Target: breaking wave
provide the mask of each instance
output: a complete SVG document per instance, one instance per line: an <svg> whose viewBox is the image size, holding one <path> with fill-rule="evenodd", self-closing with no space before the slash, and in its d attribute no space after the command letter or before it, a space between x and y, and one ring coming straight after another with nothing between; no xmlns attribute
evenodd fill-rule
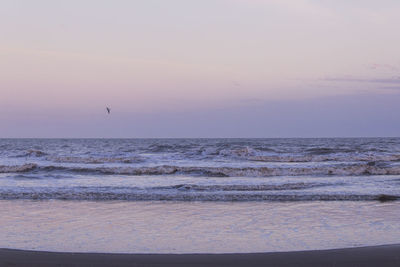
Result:
<svg viewBox="0 0 400 267"><path fill-rule="evenodd" d="M338 201L400 200L400 138L385 138L369 139L358 138L350 139L331 139L326 139L64 139L0 139L0 199L50 199L71 200L184 201Z"/></svg>
<svg viewBox="0 0 400 267"><path fill-rule="evenodd" d="M48 154L40 150L32 149L28 149L30 150L27 150L24 154L16 156L19 157L41 157L46 155Z"/></svg>
<svg viewBox="0 0 400 267"><path fill-rule="evenodd" d="M126 193L122 192L100 192L97 190L82 192L77 192L73 190L62 190L64 191L44 192L0 192L0 199L6 200L21 199L46 200L72 200L111 201L115 200L124 201L223 201L236 201L240 202L251 201L285 201L289 202L296 201L392 201L399 200L400 196L392 195L370 195L356 194L352 195L340 194L315 194L311 195L297 194L270 194L256 193L248 194L235 192L231 192L223 194L203 193L191 193L170 194L166 193L130 192Z"/></svg>
<svg viewBox="0 0 400 267"><path fill-rule="evenodd" d="M326 161L336 162L379 161L400 161L400 154L386 153L375 153L372 151L364 152L360 153L357 151L349 149L331 148L311 148L306 150L301 153L277 153L275 152L269 155L264 153L266 149L256 149L249 147L240 147L242 148L213 149L201 152L203 156L214 157L221 157L229 159L235 159L252 161L271 162L328 162Z"/></svg>
<svg viewBox="0 0 400 267"><path fill-rule="evenodd" d="M354 154L355 155L283 155L277 156L279 155L269 156L249 156L247 159L251 161L272 162L324 162L328 161L337 162L353 162L360 161L364 162L383 161L400 161L400 155L382 155L366 154L362 154L358 155Z"/></svg>
<svg viewBox="0 0 400 267"><path fill-rule="evenodd" d="M31 163L29 164L20 165L14 166L1 166L0 164L0 173L13 173L28 172L36 169L39 166L36 164Z"/></svg>
<svg viewBox="0 0 400 267"><path fill-rule="evenodd" d="M221 150L215 153L211 152L203 153L203 156L213 157L218 156L222 157L252 161L267 162L280 162L284 163L307 162L355 162L359 161L363 162L382 161L393 162L400 161L400 154L333 154L300 154L302 155L290 154L260 155L250 148L246 147L246 148L231 150ZM48 156L48 154L39 150L29 150L25 153L16 157L42 157L46 156L46 160L58 163L75 163L92 164L115 163L141 163L146 161L146 158L141 156L121 157L96 157L64 156Z"/></svg>
<svg viewBox="0 0 400 267"><path fill-rule="evenodd" d="M64 157L47 157L48 160L53 162L60 163L77 163L92 164L113 163L140 163L145 161L145 159L141 157L82 157L66 156Z"/></svg>
<svg viewBox="0 0 400 267"><path fill-rule="evenodd" d="M150 167L78 167L56 166L39 166L36 164L26 164L18 166L0 166L0 173L4 173L40 171L44 171L49 172L54 171L58 171L88 174L92 173L108 175L131 175L135 176L142 175L183 175L198 176L221 177L259 177L282 176L303 176L308 175L312 176L321 175L323 176L328 175L347 176L362 175L400 175L400 166L391 166L374 162L346 165L322 166L282 167L246 167L242 168L232 167L210 167L172 166L166 165Z"/></svg>
<svg viewBox="0 0 400 267"><path fill-rule="evenodd" d="M314 183L304 183L292 183L273 185L268 184L248 185L205 185L187 184L183 184L166 187L157 187L154 189L177 189L183 191L269 191L292 190L296 190L307 189L311 188L331 185L332 184Z"/></svg>

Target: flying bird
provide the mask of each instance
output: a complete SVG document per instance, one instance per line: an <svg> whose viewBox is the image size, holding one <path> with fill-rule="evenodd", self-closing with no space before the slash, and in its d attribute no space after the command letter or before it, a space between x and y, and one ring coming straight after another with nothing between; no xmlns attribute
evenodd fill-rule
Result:
<svg viewBox="0 0 400 267"><path fill-rule="evenodd" d="M106 107L106 109L108 113L109 115L111 110L109 107L108 107Z"/></svg>

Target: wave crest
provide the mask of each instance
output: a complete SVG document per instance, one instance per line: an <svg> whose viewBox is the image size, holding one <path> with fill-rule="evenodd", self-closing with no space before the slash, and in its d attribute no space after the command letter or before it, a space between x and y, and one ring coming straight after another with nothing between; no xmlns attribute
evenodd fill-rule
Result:
<svg viewBox="0 0 400 267"><path fill-rule="evenodd" d="M36 164L30 163L28 164L12 166L0 166L0 173L13 173L28 172L33 170L37 168L39 166Z"/></svg>
<svg viewBox="0 0 400 267"><path fill-rule="evenodd" d="M314 183L304 183L292 183L273 185L269 184L243 185L206 185L184 184L177 185L170 187L160 187L156 189L176 189L184 191L270 191L293 190L297 190L306 189L323 186L329 185L330 184Z"/></svg>
<svg viewBox="0 0 400 267"><path fill-rule="evenodd" d="M246 167L242 168L232 167L208 167L186 166L172 166L166 165L150 167L134 167L130 166L124 167L78 167L56 166L39 166L33 163L16 166L0 166L0 173L26 172L33 171L44 171L49 172L54 171L58 171L88 174L93 173L108 175L130 175L134 176L147 175L186 175L195 176L218 177L259 177L282 176L304 176L308 175L313 176L326 176L330 175L343 176L376 175L400 175L400 166L390 166L375 162L370 162L362 164L326 166L294 167Z"/></svg>
<svg viewBox="0 0 400 267"><path fill-rule="evenodd" d="M28 149L24 154L16 156L17 157L41 157L46 155L48 154L40 150L34 149Z"/></svg>
<svg viewBox="0 0 400 267"><path fill-rule="evenodd" d="M139 157L80 157L70 156L67 156L63 157L48 157L47 159L53 162L60 163L77 163L92 164L113 163L139 163L145 161L143 158Z"/></svg>
<svg viewBox="0 0 400 267"><path fill-rule="evenodd" d="M107 201L119 200L128 201L223 201L237 201L241 202L252 201L285 201L289 202L300 201L392 201L399 200L400 196L394 195L361 195L355 194L351 195L339 194L315 194L311 195L297 194L290 195L280 194L268 194L258 193L254 194L236 193L216 194L194 193L166 194L161 193L133 192L128 193L118 192L102 192L94 191L78 192L71 190L62 190L64 191L46 192L1 192L0 199L4 199L8 200L19 199L49 200L49 199L66 200L84 200Z"/></svg>
<svg viewBox="0 0 400 267"><path fill-rule="evenodd" d="M362 162L385 161L400 161L400 155L371 155L366 154L362 155L304 155L298 156L288 155L284 155L262 156L264 155L249 156L247 159L251 161L272 162L289 162L287 163L296 162L325 162L329 161L336 162L355 162L359 161Z"/></svg>
<svg viewBox="0 0 400 267"><path fill-rule="evenodd" d="M48 171L53 170L61 170L84 173L88 173L92 172L103 174L130 175L170 175L174 174L217 177L258 177L281 176L293 176L316 175L336 175L343 176L366 175L400 175L400 166L394 167L388 167L377 164L366 163L368 164L340 166L328 166L310 167L288 168L248 167L244 168L226 167L191 167L169 166L168 165L151 167L110 167L88 168L75 168L51 166L41 168Z"/></svg>

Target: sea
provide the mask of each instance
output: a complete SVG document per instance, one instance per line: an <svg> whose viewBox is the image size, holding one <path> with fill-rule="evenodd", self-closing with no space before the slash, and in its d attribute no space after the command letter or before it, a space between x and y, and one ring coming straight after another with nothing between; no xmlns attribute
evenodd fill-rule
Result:
<svg viewBox="0 0 400 267"><path fill-rule="evenodd" d="M0 247L52 251L144 253L226 253L280 251L319 249L400 243L400 138L279 138L275 139L0 139Z"/></svg>

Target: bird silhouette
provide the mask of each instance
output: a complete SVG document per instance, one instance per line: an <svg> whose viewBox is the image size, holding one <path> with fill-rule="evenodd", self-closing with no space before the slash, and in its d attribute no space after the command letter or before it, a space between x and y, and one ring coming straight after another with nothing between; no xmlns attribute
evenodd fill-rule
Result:
<svg viewBox="0 0 400 267"><path fill-rule="evenodd" d="M108 113L109 115L111 110L109 107L108 107L106 107L106 109Z"/></svg>

